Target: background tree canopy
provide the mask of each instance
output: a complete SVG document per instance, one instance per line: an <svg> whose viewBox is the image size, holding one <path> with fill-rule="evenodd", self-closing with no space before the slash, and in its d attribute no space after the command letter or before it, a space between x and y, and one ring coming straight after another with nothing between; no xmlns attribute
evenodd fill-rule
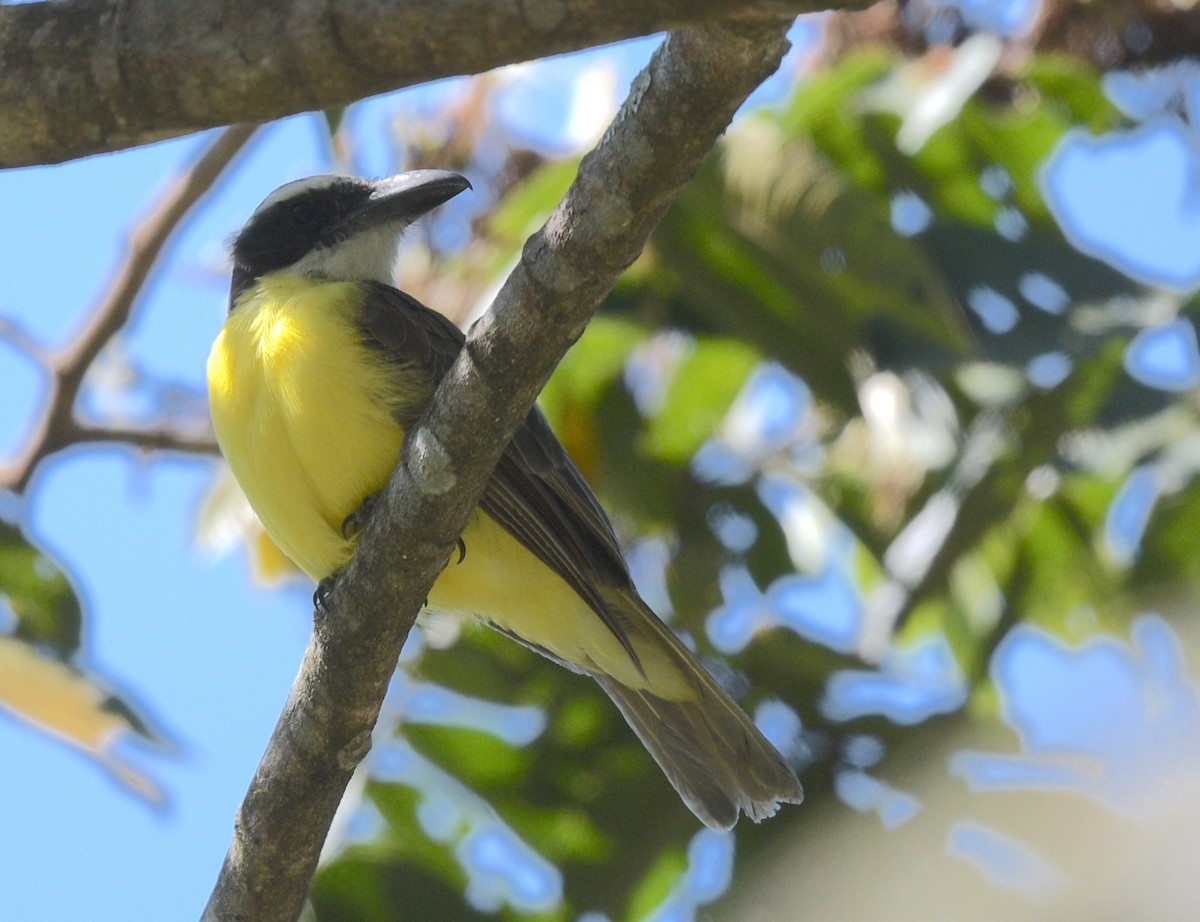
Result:
<svg viewBox="0 0 1200 922"><path fill-rule="evenodd" d="M413 631L387 696L371 753L349 785L311 889L309 919L540 919L1193 918L1198 907L1183 856L1196 839L1200 706L1191 676L1200 581L1200 378L1197 204L1195 18L1162 5L1047 3L1037 8L908 3L799 19L782 69L750 99L556 371L539 402L627 539L630 564L647 600L696 650L801 773L807 802L725 836L701 830L597 687L495 634L434 621ZM265 538L214 452L201 385L203 360L224 310L224 239L275 184L307 173L445 167L465 172L477 189L411 230L401 254L400 286L465 326L482 313L533 233L550 217L656 39L396 93L267 127L243 154L251 129L0 177L13 282L0 301L8 465L0 475L0 698L3 768L0 917L195 915L211 887L240 800L301 658L309 587ZM120 251L106 243L147 197L147 174L182 172ZM104 293L87 306L108 261L119 265Z"/></svg>

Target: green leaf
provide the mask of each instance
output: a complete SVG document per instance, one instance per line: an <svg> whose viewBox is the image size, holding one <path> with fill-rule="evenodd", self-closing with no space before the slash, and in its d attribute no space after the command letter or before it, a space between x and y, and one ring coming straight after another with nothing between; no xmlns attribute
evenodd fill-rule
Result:
<svg viewBox="0 0 1200 922"><path fill-rule="evenodd" d="M592 413L611 385L621 377L630 351L647 336L646 328L627 319L603 314L593 319L581 337L565 356L539 399L539 404L556 430L565 425L570 411Z"/></svg>
<svg viewBox="0 0 1200 922"><path fill-rule="evenodd" d="M662 852L644 875L632 893L626 918L632 921L646 918L658 907L669 894L687 868L686 854L682 848L669 848Z"/></svg>
<svg viewBox="0 0 1200 922"><path fill-rule="evenodd" d="M62 658L68 658L79 649L82 616L80 603L68 574L51 556L28 541L17 527L0 521L0 603L6 602L18 620L15 636L28 642L44 645L52 649Z"/></svg>
<svg viewBox="0 0 1200 922"><path fill-rule="evenodd" d="M682 466L689 462L702 443L712 436L760 358L759 353L747 344L733 339L699 340L675 371L661 410L652 417L639 445L651 458Z"/></svg>
<svg viewBox="0 0 1200 922"><path fill-rule="evenodd" d="M531 760L528 750L514 747L485 732L463 728L410 724L405 727L405 735L418 750L439 764L450 769L468 785L474 789L496 788L520 783L528 774Z"/></svg>
<svg viewBox="0 0 1200 922"><path fill-rule="evenodd" d="M548 162L539 167L508 195L493 213L490 223L491 235L498 246L491 268L491 274L499 274L513 259L527 238L542 225L564 196L577 174L579 162L575 157L564 160Z"/></svg>
<svg viewBox="0 0 1200 922"><path fill-rule="evenodd" d="M1098 132L1114 127L1122 121L1119 111L1105 93L1100 73L1082 58L1058 53L1046 53L1034 56L1030 61L1026 79L1041 95L1044 105L1059 110L1060 120ZM1019 106L1027 111L1030 106Z"/></svg>

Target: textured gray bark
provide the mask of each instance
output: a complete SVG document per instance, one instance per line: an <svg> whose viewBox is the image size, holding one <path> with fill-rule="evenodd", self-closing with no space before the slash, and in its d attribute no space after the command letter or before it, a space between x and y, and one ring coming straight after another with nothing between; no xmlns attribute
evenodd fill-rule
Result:
<svg viewBox="0 0 1200 922"><path fill-rule="evenodd" d="M821 0L384 0L187 0L71 0L0 6L0 168L61 161L236 122L263 122L305 110L320 109L433 79L468 73L724 17L811 12L829 5ZM854 0L839 7L866 5Z"/></svg>
<svg viewBox="0 0 1200 922"><path fill-rule="evenodd" d="M299 915L325 834L353 770L366 751L386 688L415 615L452 550L505 444L555 367L619 276L637 256L680 187L691 178L746 96L777 67L786 47L786 19L749 24L704 26L672 33L636 81L623 108L597 148L583 160L577 180L548 222L526 245L523 257L483 319L473 328L464 351L407 440L400 463L364 531L359 552L330 595L327 614L318 616L302 670L237 817L234 839L203 919L291 922Z"/></svg>

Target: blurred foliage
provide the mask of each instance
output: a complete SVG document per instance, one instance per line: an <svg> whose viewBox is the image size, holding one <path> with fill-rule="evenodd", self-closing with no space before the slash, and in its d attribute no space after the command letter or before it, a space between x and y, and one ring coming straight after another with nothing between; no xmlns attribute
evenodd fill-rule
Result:
<svg viewBox="0 0 1200 922"><path fill-rule="evenodd" d="M563 363L541 400L554 426L627 533L658 536L668 549L666 615L708 656L705 615L728 600L721 574L742 566L763 590L832 562L806 553L795 528L767 501L765 483L783 477L828 511L818 543L833 544L840 528L853 534L851 564L863 624L906 638L943 635L983 704L991 701L987 662L1008 629L1025 620L1072 640L1097 629L1122 629L1152 591L1196 590L1195 526L1200 494L1190 471L1154 509L1141 553L1122 564L1105 547L1113 502L1133 464L1152 464L1170 441L1100 456L1086 446L1120 444L1170 410L1194 436L1194 406L1130 379L1123 362L1128 338L1147 321L1135 307L1154 295L1113 268L1073 249L1053 220L1041 195L1040 170L1065 133L1080 127L1097 133L1123 124L1093 71L1072 58L1037 56L1004 97L975 96L911 158L896 150L899 115L871 111L862 101L895 64L885 55L864 52L804 81L787 102L741 119L663 220L649 248ZM488 700L544 706L550 723L533 745L518 746L477 731L403 726L402 735L424 757L462 781L533 850L562 870L563 901L546 918L570 918L597 909L614 919L641 919L677 885L687 865L681 843L697 827L596 688L487 633L477 631L446 652L427 650L414 668L423 678ZM473 917L450 893L465 886L457 834L430 833L412 789L379 780L368 787L389 831L367 845L353 846L318 875L314 898L321 920L393 919L365 896L414 887L440 894L418 914L423 919ZM719 668L749 708L766 697L786 701L804 721L805 787L817 798L839 768L840 740L865 731L894 742L904 731L878 716L838 723L818 707L831 672L870 660L872 650L835 651L778 627ZM548 162L513 188L473 245L498 272L556 204L576 168L567 160ZM744 432L755 371L773 363L803 381L794 420L769 438ZM896 564L907 538L941 500L950 500L942 534L916 563ZM805 818L800 807L761 827L739 826L738 850L752 854ZM1051 353L1062 354L1060 381L1035 383L1030 362ZM1030 279L1051 280L1064 303L1039 307L1026 297ZM749 540L729 541L716 523L732 516L748 527ZM868 411L869 394L891 398L891 416ZM695 459L716 446L728 462L711 469ZM1002 299L1001 321L976 304L981 296ZM912 227L897 219L898 208L915 203L921 216ZM880 587L899 589L900 604L879 605Z"/></svg>
<svg viewBox="0 0 1200 922"><path fill-rule="evenodd" d="M81 645L82 608L71 579L54 559L30 542L16 525L0 522L0 628L11 614L12 628L0 634L0 707L37 728L65 741L91 756L132 792L157 803L163 795L151 780L125 763L113 751L121 736L135 734L153 742L158 738L131 704L112 691L102 678L72 662Z"/></svg>

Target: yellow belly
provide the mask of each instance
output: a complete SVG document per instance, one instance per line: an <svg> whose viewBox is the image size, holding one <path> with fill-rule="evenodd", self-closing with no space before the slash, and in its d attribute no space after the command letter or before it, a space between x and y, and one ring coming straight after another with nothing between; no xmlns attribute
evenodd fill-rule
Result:
<svg viewBox="0 0 1200 922"><path fill-rule="evenodd" d="M356 546L340 533L345 518L385 486L398 458L404 435L391 410L405 400L423 400L420 379L361 342L353 320L364 292L355 283L322 283L286 277L269 277L243 298L227 319L209 357L208 372L212 418L220 446L242 488L269 535L290 559L317 581L347 566ZM631 688L643 687L646 681L615 636L570 586L484 512L477 509L462 537L468 553L460 564L456 551L429 595L430 608L484 619L546 649L561 660L612 675ZM665 680L663 693L673 698L685 693L667 656L654 641L644 645L640 630L631 630L631 638L647 671Z"/></svg>
<svg viewBox="0 0 1200 922"><path fill-rule="evenodd" d="M466 552L460 563L457 550L431 590L427 602L430 609L478 617L547 650L560 660L613 676L630 688L645 687L646 681L622 645L585 601L559 576L487 514L477 509L462 537ZM636 631L630 637L648 671L660 676L675 675L660 666L661 651L650 647L644 648Z"/></svg>

